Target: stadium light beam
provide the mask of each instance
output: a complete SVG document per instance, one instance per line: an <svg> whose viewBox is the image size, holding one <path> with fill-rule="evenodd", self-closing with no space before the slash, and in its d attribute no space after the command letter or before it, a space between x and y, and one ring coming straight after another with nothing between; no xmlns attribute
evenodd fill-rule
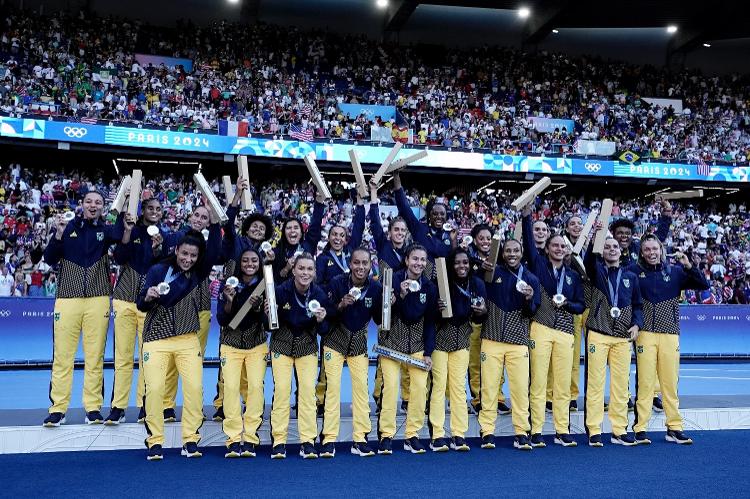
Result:
<svg viewBox="0 0 750 499"><path fill-rule="evenodd" d="M518 9L518 14L519 18L523 19L527 19L530 15L531 13L530 9L527 7L522 7Z"/></svg>
<svg viewBox="0 0 750 499"><path fill-rule="evenodd" d="M229 2L227 3L233 4L237 4L241 1L239 0L226 0Z"/></svg>
<svg viewBox="0 0 750 499"><path fill-rule="evenodd" d="M708 48L712 47L711 46L711 44L707 43L703 43L703 47Z"/></svg>
<svg viewBox="0 0 750 499"><path fill-rule="evenodd" d="M559 30L557 29L552 29L552 33L554 34L558 34L559 32Z"/></svg>
<svg viewBox="0 0 750 499"><path fill-rule="evenodd" d="M376 6L379 8L383 9L387 7L388 5L388 0L376 0Z"/></svg>
<svg viewBox="0 0 750 499"><path fill-rule="evenodd" d="M676 33L678 31L678 27L675 25L670 25L666 27L667 33L672 34Z"/></svg>

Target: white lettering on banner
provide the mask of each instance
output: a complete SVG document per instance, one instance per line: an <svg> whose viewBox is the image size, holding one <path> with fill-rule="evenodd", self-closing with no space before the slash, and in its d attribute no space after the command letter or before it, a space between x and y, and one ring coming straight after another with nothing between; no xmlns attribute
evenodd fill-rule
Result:
<svg viewBox="0 0 750 499"><path fill-rule="evenodd" d="M631 174L671 177L679 176L680 177L691 177L690 169L684 167L670 166L660 166L644 164L638 165L631 165L629 170Z"/></svg>
<svg viewBox="0 0 750 499"><path fill-rule="evenodd" d="M12 314L10 310L4 309L5 310L0 310L0 318L7 318L11 316Z"/></svg>
<svg viewBox="0 0 750 499"><path fill-rule="evenodd" d="M169 135L156 132L128 132L126 140L130 143L153 145L174 146L178 148L183 147L189 147L197 149L208 149L210 146L210 142L207 138L195 137L187 137L173 136L171 142Z"/></svg>
<svg viewBox="0 0 750 499"><path fill-rule="evenodd" d="M739 321L741 317L737 316L712 316L712 320L719 321Z"/></svg>
<svg viewBox="0 0 750 499"><path fill-rule="evenodd" d="M49 318L53 317L54 313L53 311L26 311L22 312L22 317L34 318L36 317L45 318Z"/></svg>

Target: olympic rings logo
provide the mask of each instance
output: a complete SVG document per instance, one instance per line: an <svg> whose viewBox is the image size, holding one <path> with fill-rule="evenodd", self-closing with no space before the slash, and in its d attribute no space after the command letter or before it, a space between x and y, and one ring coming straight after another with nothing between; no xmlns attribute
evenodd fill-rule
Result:
<svg viewBox="0 0 750 499"><path fill-rule="evenodd" d="M87 133L87 129L82 127L73 127L67 126L62 130L68 137L75 138L83 138Z"/></svg>
<svg viewBox="0 0 750 499"><path fill-rule="evenodd" d="M601 169L601 164L599 163L585 163L584 166L587 171L594 173L599 172Z"/></svg>
<svg viewBox="0 0 750 499"><path fill-rule="evenodd" d="M6 309L4 310L0 310L0 318L6 318L11 316L11 311Z"/></svg>

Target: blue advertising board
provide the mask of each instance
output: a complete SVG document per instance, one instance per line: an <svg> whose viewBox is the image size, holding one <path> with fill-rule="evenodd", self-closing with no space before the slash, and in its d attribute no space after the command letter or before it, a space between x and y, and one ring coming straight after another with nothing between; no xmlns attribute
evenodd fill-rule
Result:
<svg viewBox="0 0 750 499"><path fill-rule="evenodd" d="M232 137L206 133L182 132L111 125L94 125L24 118L0 117L0 136L19 139L50 140L66 142L222 154L240 154L262 158L300 159L312 152L318 161L350 163L348 151L356 146L362 164L380 165L389 153L389 146L319 142L273 139L262 137ZM458 151L442 148L429 148L428 156L414 163L415 167L444 168L489 172L532 173L555 175L578 175L582 176L746 183L750 181L750 166L713 165L704 173L699 174L696 165L655 161L632 164L600 158L554 157L498 154L482 152ZM413 154L415 150L407 146L402 149L397 159Z"/></svg>
<svg viewBox="0 0 750 499"><path fill-rule="evenodd" d="M750 355L750 306L732 305L696 305L680 307L681 330L680 349L682 355ZM37 363L49 363L52 358L52 337L54 300L50 298L0 298L0 364ZM207 344L206 359L218 358L219 332L218 324L213 319ZM110 320L105 356L105 361L113 360L113 320ZM377 329L371 322L368 333L368 340L370 347L377 342ZM76 360L83 360L83 353L79 344Z"/></svg>

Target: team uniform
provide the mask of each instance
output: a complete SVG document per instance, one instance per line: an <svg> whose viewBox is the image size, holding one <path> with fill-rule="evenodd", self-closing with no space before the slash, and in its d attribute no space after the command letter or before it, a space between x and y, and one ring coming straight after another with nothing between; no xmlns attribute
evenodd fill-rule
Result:
<svg viewBox="0 0 750 499"><path fill-rule="evenodd" d="M325 453L327 444L336 442L339 436L340 416L341 378L344 361L348 365L352 386L353 429L352 438L354 443L365 443L371 430L370 411L368 400L368 379L369 363L367 339L369 321L373 320L377 325L381 322L383 290L381 284L368 277L363 286L359 287L361 295L354 303L337 312L335 319L331 320L330 332L322 339L324 363L327 381L324 402L325 408L321 438ZM350 275L342 274L332 280L329 287L332 307L336 306L354 285ZM360 447L356 446L352 452L359 452Z"/></svg>
<svg viewBox="0 0 750 499"><path fill-rule="evenodd" d="M682 418L679 412L679 402L677 390L680 357L679 348L680 323L679 316L679 302L681 291L687 289L704 290L709 288L709 284L699 269L693 265L688 271L681 265L660 264L655 266L642 263L630 266L629 270L638 275L643 302L643 329L636 341L636 396L635 421L633 427L637 440L641 440L638 434L646 431L652 412L654 386L658 377L660 383L667 430L683 432Z"/></svg>
<svg viewBox="0 0 750 499"><path fill-rule="evenodd" d="M313 210L309 224L300 241L297 245L293 246L278 242L275 249L276 254L273 264L275 282L279 283L291 277L291 272L285 276L281 277L281 270L286 266L288 259L292 258L296 253L307 252L314 256L317 252L318 244L321 241L323 212L325 211L325 205L316 201L313 206ZM285 236L281 235L282 241Z"/></svg>
<svg viewBox="0 0 750 499"><path fill-rule="evenodd" d="M586 257L585 265L592 284L590 311L587 322L585 389L585 426L590 439L601 434L604 409L604 390L607 364L610 372L610 392L609 417L612 428L613 442L626 444L635 443L626 436L628 424L628 389L630 374L631 352L629 329L633 326L643 327L643 319L641 293L637 275L619 266L607 267L602 259L591 252ZM600 444L600 437L596 441Z"/></svg>
<svg viewBox="0 0 750 499"><path fill-rule="evenodd" d="M183 401L182 430L183 454L189 457L199 456L196 446L200 439L199 429L203 423L202 402L202 387L203 353L198 334L201 325L199 316L201 284L209 274L214 260L220 251L220 226L214 223L209 229L210 233L204 258L200 266L183 273L176 265L168 263L157 264L149 270L137 302L139 310L147 313L143 332L143 361L146 390L146 428L148 435L145 442L151 453L158 455L164 440L164 420L163 415L167 373L173 364L182 378ZM161 283L166 282L170 287L169 293L151 301L145 300L148 289Z"/></svg>
<svg viewBox="0 0 750 499"><path fill-rule="evenodd" d="M112 287L109 276L110 264L108 254L109 247L123 238L123 222L120 216L114 226L108 226L100 219L89 221L79 216L67 223L60 241L53 235L44 252L44 261L58 271L56 299L54 307L53 362L49 393L51 404L45 426L56 426L63 422L65 413L70 403L75 355L78 347L79 337L83 331L83 346L85 367L83 389L83 404L89 423L101 423L103 419L99 413L103 399L103 358L110 313L110 298Z"/></svg>
<svg viewBox="0 0 750 499"><path fill-rule="evenodd" d="M404 242L400 248L395 247L386 235L384 231L380 218L379 205L376 203L371 203L369 212L370 226L377 253L379 267L381 275L384 269L388 268L393 270L394 272L402 268L405 256L405 251L407 246ZM401 365L401 398L404 403L408 404L409 396L409 379L408 370L406 365ZM378 405L382 394L382 371L379 365L376 370L375 383L373 393L373 397Z"/></svg>
<svg viewBox="0 0 750 499"><path fill-rule="evenodd" d="M540 305L535 314L530 328L530 345L531 375L530 398L532 444L536 444L533 436L541 434L545 418L545 403L548 371L551 362L553 369L553 382L554 386L553 411L554 425L558 437L569 434L569 410L571 374L573 361L574 325L574 315L583 313L585 306L584 297L579 275L564 264L555 269L551 262L540 254L532 239L532 224L530 216L524 216L523 221L523 238L524 252L527 256L530 271L540 280ZM551 299L557 294L562 294L567 300L563 306L557 307ZM569 445L575 445L574 441Z"/></svg>
<svg viewBox="0 0 750 499"><path fill-rule="evenodd" d="M160 249L154 254L152 238L146 231L148 225L137 223L132 230L128 244L117 243L113 253L113 259L120 267L119 275L114 289L112 303L114 314L114 377L111 401L112 410L119 409L120 418L111 422L116 423L124 420L124 409L127 409L132 381L134 352L136 341L138 346L138 374L136 398L136 404L142 411L138 418L145 417L143 409L145 392L142 363L142 336L146 314L137 309L137 299L148 271L164 255ZM106 422L110 423L110 417Z"/></svg>
<svg viewBox="0 0 750 499"><path fill-rule="evenodd" d="M541 298L541 290L538 278L522 266L515 271L504 265L498 265L495 270L492 282L486 284L488 316L481 331L481 410L478 417L482 438L482 446L486 448L494 448L494 434L497 416L497 394L501 389L501 373L507 368L512 408L512 422L515 435L527 435L531 428L529 418L529 388L530 366L529 361L530 321L539 307ZM520 279L533 288L533 297L527 300L525 296L516 289L516 284Z"/></svg>
<svg viewBox="0 0 750 499"><path fill-rule="evenodd" d="M453 317L448 319L437 318L435 348L432 353L431 385L429 414L430 430L433 450L447 450L448 446L442 442L444 435L446 387L448 389L451 412L450 429L453 440L452 445L460 450L469 450L463 439L468 428L468 419L466 383L469 360L469 340L472 330L472 323L481 324L486 318L486 314L476 315L471 307L473 300L480 298L486 303L487 295L484 282L471 274L463 284L451 278L450 289L450 297Z"/></svg>
<svg viewBox="0 0 750 499"><path fill-rule="evenodd" d="M393 288L396 293L396 301L392 308L392 321L390 331L379 331L379 344L419 359L431 355L435 344L435 316L437 309L437 286L423 275L419 278L420 288L419 292L410 292L402 299L400 295L400 287L402 282L408 278L406 269L393 273ZM380 441L379 453L387 454L391 452L390 445L396 431L396 406L400 373L400 362L380 355L378 362L383 372L383 391L380 403L380 416L378 422L378 430ZM408 407L405 434L407 440L416 438L424 423L424 413L426 402L428 372L413 366L408 366L410 378L410 401Z"/></svg>
<svg viewBox="0 0 750 499"><path fill-rule="evenodd" d="M341 251L337 252L328 246L316 258L316 282L329 294L331 281L340 275L350 273L349 262L353 250L361 246L365 220L365 211L363 205L356 205L350 238ZM318 407L322 407L326 391L326 378L325 359L321 348L320 367L318 381L316 388L316 400Z"/></svg>
<svg viewBox="0 0 750 499"><path fill-rule="evenodd" d="M480 395L481 397L481 349L483 324L471 322L472 331L469 340L469 385L471 397L471 406L478 415L481 408ZM481 254L476 245L472 243L468 246L467 250L474 275L482 276L486 272L482 269L482 265L487 256ZM506 405L506 400L502 388L505 380L503 368L500 373L498 396L498 405Z"/></svg>
<svg viewBox="0 0 750 499"><path fill-rule="evenodd" d="M428 261L423 274L433 281L436 275L434 260L439 257L446 258L452 249L452 245L450 237L450 233L441 228L437 229L419 221L409 206L404 190L401 188L393 191L396 204L400 215L405 221L413 239L417 243L425 247L427 251Z"/></svg>
<svg viewBox="0 0 750 499"><path fill-rule="evenodd" d="M217 320L221 328L220 343L220 361L223 380L223 430L227 437L226 444L232 453L240 451L243 456L251 457L255 455L255 447L261 443L257 432L262 422L265 403L264 390L264 383L269 352L262 308L262 299L245 316L235 330L229 326L232 320L260 283L260 279L256 275L247 285L241 279L229 313L225 311L227 300L223 292L226 284L222 284L217 305ZM243 417L240 398L245 400L247 405ZM241 448L237 448L232 444L242 444Z"/></svg>
<svg viewBox="0 0 750 499"><path fill-rule="evenodd" d="M298 415L297 422L300 441L304 444L312 445L316 438L317 431L315 401L315 384L317 376L318 358L318 334L325 335L329 328L328 318L319 323L308 311L309 301L316 300L331 313L332 309L325 292L318 286L311 283L306 293L302 295L297 291L292 278L276 286L275 292L278 309L279 328L272 331L270 345L274 389L271 417L272 457L285 457L285 447L279 447L286 444L289 423L291 383L293 370L298 388Z"/></svg>

